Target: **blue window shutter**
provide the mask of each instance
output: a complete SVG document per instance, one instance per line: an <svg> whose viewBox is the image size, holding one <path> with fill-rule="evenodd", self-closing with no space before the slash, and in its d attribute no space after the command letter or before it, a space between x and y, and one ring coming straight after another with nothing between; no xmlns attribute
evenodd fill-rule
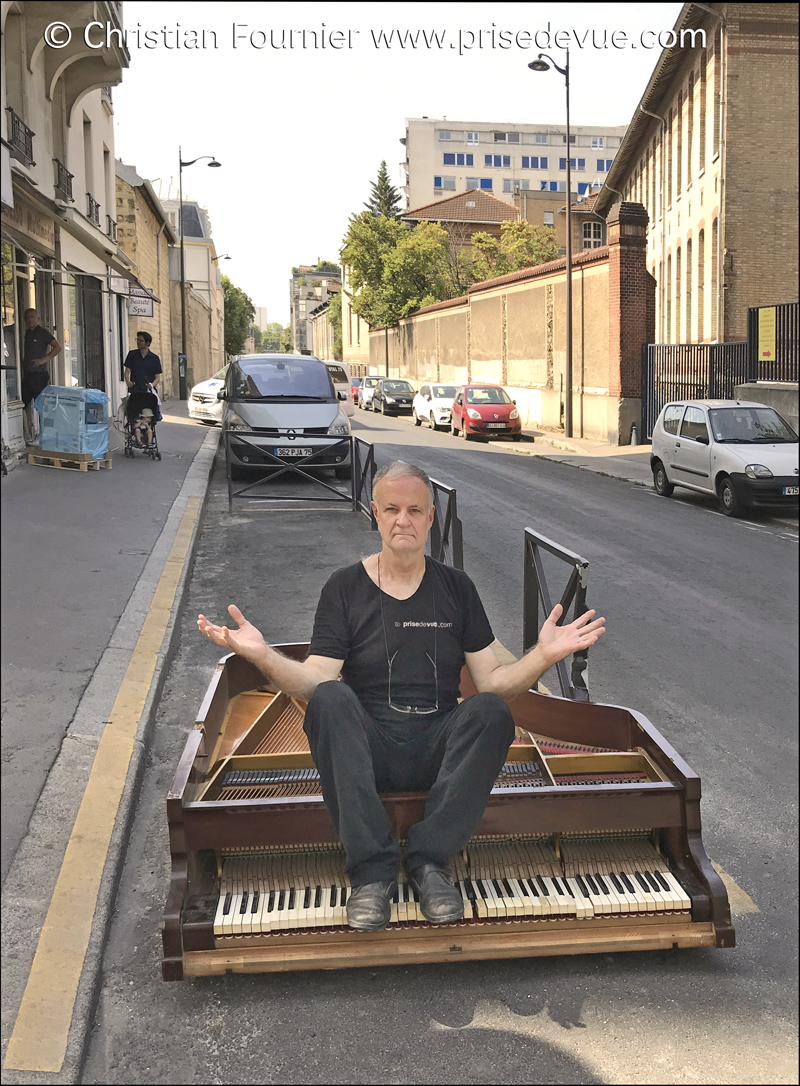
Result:
<svg viewBox="0 0 800 1086"><path fill-rule="evenodd" d="M556 181L551 181L550 184L550 190L553 191L558 191L558 182Z"/></svg>
<svg viewBox="0 0 800 1086"><path fill-rule="evenodd" d="M455 165L456 157L454 153L443 153L443 165Z"/></svg>
<svg viewBox="0 0 800 1086"><path fill-rule="evenodd" d="M434 176L434 188L442 188L442 176Z"/></svg>
<svg viewBox="0 0 800 1086"><path fill-rule="evenodd" d="M577 166L578 170L584 170L585 168L585 159L581 158L580 157L577 161Z"/></svg>
<svg viewBox="0 0 800 1086"><path fill-rule="evenodd" d="M526 169L530 167L530 158L527 156L522 156L522 168Z"/></svg>
<svg viewBox="0 0 800 1086"><path fill-rule="evenodd" d="M492 189L492 178L481 178L481 189Z"/></svg>
<svg viewBox="0 0 800 1086"><path fill-rule="evenodd" d="M484 166L492 166L493 156L489 154L484 156Z"/></svg>
<svg viewBox="0 0 800 1086"><path fill-rule="evenodd" d="M509 156L503 156L503 167L508 168L510 168L511 162L511 157Z"/></svg>
<svg viewBox="0 0 800 1086"><path fill-rule="evenodd" d="M559 169L564 170L566 169L566 158L560 158L559 161Z"/></svg>
<svg viewBox="0 0 800 1086"><path fill-rule="evenodd" d="M601 172L605 172L606 168L604 159L597 159L597 170Z"/></svg>
<svg viewBox="0 0 800 1086"><path fill-rule="evenodd" d="M539 167L542 169L548 169L548 157L540 157L539 162Z"/></svg>
<svg viewBox="0 0 800 1086"><path fill-rule="evenodd" d="M580 195L584 194L589 187L589 183L583 182L578 182L578 194Z"/></svg>
<svg viewBox="0 0 800 1086"><path fill-rule="evenodd" d="M466 166L473 166L474 154L470 153L466 155Z"/></svg>

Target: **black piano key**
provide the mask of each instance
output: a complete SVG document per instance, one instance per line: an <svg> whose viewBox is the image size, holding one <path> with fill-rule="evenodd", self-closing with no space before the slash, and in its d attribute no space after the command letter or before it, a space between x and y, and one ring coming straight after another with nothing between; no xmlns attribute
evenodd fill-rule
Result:
<svg viewBox="0 0 800 1086"><path fill-rule="evenodd" d="M303 908L307 910L311 903L311 888L306 886L303 902Z"/></svg>
<svg viewBox="0 0 800 1086"><path fill-rule="evenodd" d="M575 878L581 891L585 898L590 899L591 896L588 888L581 875L577 874Z"/></svg>
<svg viewBox="0 0 800 1086"><path fill-rule="evenodd" d="M255 914L257 912L260 896L260 891L255 891L252 898L251 914Z"/></svg>
<svg viewBox="0 0 800 1086"><path fill-rule="evenodd" d="M241 904L240 909L240 915L245 913L248 899L248 891L245 891L242 896Z"/></svg>
<svg viewBox="0 0 800 1086"><path fill-rule="evenodd" d="M594 878L602 893L608 896L608 889L599 873L594 873Z"/></svg>
<svg viewBox="0 0 800 1086"><path fill-rule="evenodd" d="M348 890L346 886L341 888L340 897L340 905L345 906L347 902Z"/></svg>
<svg viewBox="0 0 800 1086"><path fill-rule="evenodd" d="M337 901L337 888L335 885L331 885L330 890L330 907L336 907Z"/></svg>
<svg viewBox="0 0 800 1086"><path fill-rule="evenodd" d="M594 895L598 896L600 895L600 891L597 885L594 881L591 875L587 874L584 875L584 879L589 889Z"/></svg>
<svg viewBox="0 0 800 1086"><path fill-rule="evenodd" d="M477 882L478 887L480 891L481 895L484 900L491 900L492 897L484 884L483 880L478 879Z"/></svg>
<svg viewBox="0 0 800 1086"><path fill-rule="evenodd" d="M670 889L669 885L662 875L659 871L655 871L654 874L655 878L659 883L662 890L669 893Z"/></svg>
<svg viewBox="0 0 800 1086"><path fill-rule="evenodd" d="M320 908L322 896L322 890L320 886L315 887L314 905L313 906L315 910Z"/></svg>
<svg viewBox="0 0 800 1086"><path fill-rule="evenodd" d="M277 905L277 911L279 912L283 911L286 895L285 891L281 890L279 893Z"/></svg>
<svg viewBox="0 0 800 1086"><path fill-rule="evenodd" d="M289 897L287 906L288 910L292 910L295 908L296 896L296 892L294 888L291 888L289 892Z"/></svg>
<svg viewBox="0 0 800 1086"><path fill-rule="evenodd" d="M471 879L465 880L465 887L468 900L472 901L476 901L476 895L474 887Z"/></svg>
<svg viewBox="0 0 800 1086"><path fill-rule="evenodd" d="M615 874L611 873L608 877L612 883L616 891L620 893L626 893L621 883Z"/></svg>
<svg viewBox="0 0 800 1086"><path fill-rule="evenodd" d="M500 884L500 880L492 879L492 883L498 895L501 899L507 896L504 889Z"/></svg>
<svg viewBox="0 0 800 1086"><path fill-rule="evenodd" d="M549 892L548 887L540 876L536 876L536 880L542 892L542 896L549 897Z"/></svg>
<svg viewBox="0 0 800 1086"><path fill-rule="evenodd" d="M639 871L634 872L634 876L644 892L649 895L651 891L651 889L649 885L643 877Z"/></svg>
<svg viewBox="0 0 800 1086"><path fill-rule="evenodd" d="M509 898L513 898L515 895L507 879L503 879L502 882L505 889Z"/></svg>
<svg viewBox="0 0 800 1086"><path fill-rule="evenodd" d="M392 904L399 904L399 884L396 884L392 897Z"/></svg>
<svg viewBox="0 0 800 1086"><path fill-rule="evenodd" d="M560 896L567 896L566 890L562 886L559 881L555 876L550 876L550 880L555 887Z"/></svg>
<svg viewBox="0 0 800 1086"><path fill-rule="evenodd" d="M267 912L270 912L274 911L276 902L276 895L275 891L270 891L268 900L267 905Z"/></svg>
<svg viewBox="0 0 800 1086"><path fill-rule="evenodd" d="M226 915L230 912L232 903L232 893L227 891L225 898L223 909L223 915Z"/></svg>
<svg viewBox="0 0 800 1086"><path fill-rule="evenodd" d="M620 872L619 877L628 893L632 895L636 895L636 889L631 880L630 880L625 872Z"/></svg>
<svg viewBox="0 0 800 1086"><path fill-rule="evenodd" d="M534 883L532 878L523 878L521 881L523 886L531 899L538 899L540 895Z"/></svg>
<svg viewBox="0 0 800 1086"><path fill-rule="evenodd" d="M645 871L643 874L645 878L655 893L660 895L661 889L653 874L649 871Z"/></svg>

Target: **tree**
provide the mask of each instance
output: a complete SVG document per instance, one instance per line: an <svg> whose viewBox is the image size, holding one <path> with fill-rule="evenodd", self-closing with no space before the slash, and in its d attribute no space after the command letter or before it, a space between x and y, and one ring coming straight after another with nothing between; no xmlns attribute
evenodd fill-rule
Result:
<svg viewBox="0 0 800 1086"><path fill-rule="evenodd" d="M342 361L343 355L342 309L342 293L340 290L331 297L328 305L327 314L329 320L334 330L334 347L333 352L335 361Z"/></svg>
<svg viewBox="0 0 800 1086"><path fill-rule="evenodd" d="M318 273L331 275L335 274L338 275L340 270L338 264L327 260L318 260L315 269Z"/></svg>
<svg viewBox="0 0 800 1086"><path fill-rule="evenodd" d="M341 252L342 261L347 266L353 309L361 317L372 327L383 323L384 311L382 294L384 264L387 256L408 230L397 220L365 211L351 217Z"/></svg>
<svg viewBox="0 0 800 1086"><path fill-rule="evenodd" d="M380 298L382 323L388 326L396 324L401 317L426 305L432 304L447 297L448 265L448 234L439 224L425 221L403 235L396 246L387 253L384 262Z"/></svg>
<svg viewBox="0 0 800 1086"><path fill-rule="evenodd" d="M278 349L280 353L291 353L292 348L291 341L291 325L287 324L282 330L279 342L279 347Z"/></svg>
<svg viewBox="0 0 800 1086"><path fill-rule="evenodd" d="M372 214L393 219L399 219L399 209L401 202L401 197L390 181L387 165L384 159L380 165L377 180L370 183L372 191L369 200L364 205Z"/></svg>
<svg viewBox="0 0 800 1086"><path fill-rule="evenodd" d="M261 333L261 349L262 353L275 353L280 351L281 336L283 332L283 326L278 322L269 322Z"/></svg>
<svg viewBox="0 0 800 1086"><path fill-rule="evenodd" d="M472 234L472 250L469 272L473 282L482 281L547 262L558 258L559 252L552 228L533 225L526 221L507 221L502 224L500 239L483 232Z"/></svg>
<svg viewBox="0 0 800 1086"><path fill-rule="evenodd" d="M249 332L250 323L255 313L255 309L251 299L239 288L235 286L227 276L221 275L221 281L224 297L224 344L226 355L230 357L243 353Z"/></svg>

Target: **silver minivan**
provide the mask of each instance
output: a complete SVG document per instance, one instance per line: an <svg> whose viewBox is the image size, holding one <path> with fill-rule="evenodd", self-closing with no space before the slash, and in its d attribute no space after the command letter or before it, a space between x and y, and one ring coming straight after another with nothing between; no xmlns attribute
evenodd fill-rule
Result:
<svg viewBox="0 0 800 1086"><path fill-rule="evenodd" d="M256 469L275 468L284 462L300 463L308 458L307 469L330 468L341 479L350 478L350 425L325 362L312 356L269 354L240 356L231 363L226 376L225 388L218 394L224 405L222 424L229 437L231 468L233 477L241 478Z"/></svg>

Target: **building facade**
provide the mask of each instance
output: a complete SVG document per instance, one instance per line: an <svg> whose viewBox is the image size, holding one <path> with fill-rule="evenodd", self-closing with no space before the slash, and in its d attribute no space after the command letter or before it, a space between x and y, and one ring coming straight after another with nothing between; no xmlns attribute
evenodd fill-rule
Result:
<svg viewBox="0 0 800 1086"><path fill-rule="evenodd" d="M349 283L347 266L342 265L342 360L347 363L353 375L366 374L370 359L369 326L353 309L351 288Z"/></svg>
<svg viewBox="0 0 800 1086"><path fill-rule="evenodd" d="M451 192L477 189L513 203L515 190L566 192L567 140L565 125L492 123L440 119L424 117L406 119L404 136L405 158L400 164L401 188L406 200L406 208L417 208ZM571 181L580 196L596 181L602 181L611 167L626 131L626 126L570 126Z"/></svg>
<svg viewBox="0 0 800 1086"><path fill-rule="evenodd" d="M52 383L105 390L115 411L124 392L121 363L127 350L127 290L135 275L117 240L113 110L110 88L120 82L130 54L114 34L108 49L88 50L82 40L87 13L81 4L4 2L0 7L2 27L2 67L0 112L2 131L2 229L3 379L0 383L0 409L4 458L10 459L24 452L21 394L25 309L36 308L41 322L65 348L48 366ZM54 19L70 26L73 41L65 48L56 51L44 43L43 31ZM121 3L95 3L93 17L121 30Z"/></svg>
<svg viewBox="0 0 800 1086"><path fill-rule="evenodd" d="M665 48L659 59L593 210L604 217L620 196L643 203L649 212L647 267L657 281L656 338L663 343L733 341L747 338L747 307L796 301L798 288L797 148L798 104L798 9L796 4L684 4L674 31L696 30L694 48Z"/></svg>
<svg viewBox="0 0 800 1086"><path fill-rule="evenodd" d="M178 384L172 357L172 319L169 272L169 248L177 241L169 218L149 182L138 174L135 168L116 160L117 235L119 244L128 257L141 288L134 288L129 298L128 327L128 342L134 347L138 330L147 331L153 338L150 349L161 358L163 372L161 398L168 399L178 395Z"/></svg>
<svg viewBox="0 0 800 1086"><path fill-rule="evenodd" d="M311 312L318 307L341 289L341 275L339 269L320 271L317 266L301 266L292 269L292 276L290 280L290 314L291 348L294 353L311 354L313 349L313 323Z"/></svg>

